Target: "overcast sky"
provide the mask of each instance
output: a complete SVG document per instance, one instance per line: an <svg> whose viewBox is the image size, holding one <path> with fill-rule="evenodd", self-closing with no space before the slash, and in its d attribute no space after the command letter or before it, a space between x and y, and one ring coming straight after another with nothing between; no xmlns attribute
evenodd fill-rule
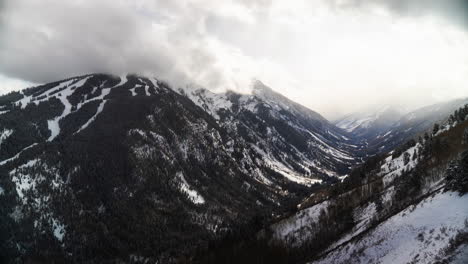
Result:
<svg viewBox="0 0 468 264"><path fill-rule="evenodd" d="M0 94L34 84L43 83L86 73L103 72L118 74L128 72L156 76L179 86L194 83L216 91L230 89L248 93L252 79L258 79L283 94L331 118L341 113L351 112L376 104L407 104L417 106L468 95L468 9L466 0L237 0L43 0L0 0Z"/></svg>

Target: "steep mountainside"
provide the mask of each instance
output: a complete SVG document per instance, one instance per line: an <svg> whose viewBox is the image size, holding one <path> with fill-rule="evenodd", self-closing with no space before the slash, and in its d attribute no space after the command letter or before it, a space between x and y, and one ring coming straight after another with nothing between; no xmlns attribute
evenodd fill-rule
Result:
<svg viewBox="0 0 468 264"><path fill-rule="evenodd" d="M260 82L256 82L252 94L238 94L231 92L221 93L213 93L205 89L187 88L178 92L187 96L199 106L215 117L219 124L229 130L235 130L251 144L264 157L264 161L281 174L287 171L296 169L300 172L304 170L306 174L330 176L342 175L350 171L348 165L355 164L355 151L359 148L346 136L350 136L330 123L317 113L294 102L277 93ZM248 133L250 129L254 133Z"/></svg>
<svg viewBox="0 0 468 264"><path fill-rule="evenodd" d="M341 129L336 128L318 114L285 98L258 82L252 95L242 95L231 92L216 94L203 89L174 90L159 80L132 75L117 77L101 74L91 74L43 85L0 97L0 214L1 260L77 262L130 261L173 261L221 237L234 227L246 224L267 215L278 214L301 199L321 182L334 182L359 161L353 153L356 148Z"/></svg>
<svg viewBox="0 0 468 264"><path fill-rule="evenodd" d="M466 245L468 241L468 207L466 206L468 189L468 104L454 116L454 120L448 121L440 129L419 142L411 141L387 155L374 157L355 170L343 182L317 192L300 204L298 212L272 225L260 234L272 243L278 243L289 249L288 255L293 262L328 263L429 263L459 261L466 262Z"/></svg>

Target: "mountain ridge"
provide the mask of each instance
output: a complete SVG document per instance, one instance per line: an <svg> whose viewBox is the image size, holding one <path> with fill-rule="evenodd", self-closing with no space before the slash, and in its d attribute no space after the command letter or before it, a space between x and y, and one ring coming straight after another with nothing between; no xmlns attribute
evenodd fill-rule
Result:
<svg viewBox="0 0 468 264"><path fill-rule="evenodd" d="M269 91L269 102L257 95L245 95L232 93L214 94L205 89L189 94L177 91L164 82L134 75L117 77L103 74L91 74L42 85L0 97L0 104L4 112L0 116L0 132L2 136L0 159L2 222L0 233L8 242L1 250L10 253L13 258L40 260L43 255L78 261L129 260L130 254L154 260L167 261L180 254L188 254L212 241L220 238L237 226L244 225L257 218L268 219L273 215L280 215L317 187L320 182L336 182L358 161L350 153L353 149L333 126L311 112ZM47 250L36 251L40 248L39 242L49 246ZM275 105L272 96L282 100Z"/></svg>
<svg viewBox="0 0 468 264"><path fill-rule="evenodd" d="M297 214L336 223L318 233L350 231L350 222L340 222L350 216L354 209L365 210L359 202L371 197L371 190L382 191L380 175L389 183L402 181L401 173L406 175L415 168L419 154L438 146L434 143L422 149L422 142L406 145L388 155L390 147L366 158L369 143L337 127L314 111L292 101L259 82L255 84L252 94L241 94L233 92L215 93L200 87L175 88L160 80L136 75L113 76L105 74L89 74L42 85L0 97L0 235L6 243L1 245L2 259L39 262L52 258L59 262L149 262L177 262L180 256L194 257L199 252L208 252L217 243L244 228L253 234L261 227L269 226L278 240L285 238L292 247L298 243L290 229L278 228ZM321 205L333 215L322 218L322 210L307 210L345 190L353 190L350 196L332 207ZM368 172L377 165L382 172L376 176ZM442 127L436 139L453 130ZM368 219L359 218L361 224L373 223ZM395 144L409 138L405 133ZM305 225L306 233L315 232ZM357 208L350 208L345 204L355 204Z"/></svg>

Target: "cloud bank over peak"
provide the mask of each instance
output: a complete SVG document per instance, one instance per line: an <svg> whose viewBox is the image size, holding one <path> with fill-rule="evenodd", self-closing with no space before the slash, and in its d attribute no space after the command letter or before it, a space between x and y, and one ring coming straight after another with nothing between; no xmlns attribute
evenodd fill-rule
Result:
<svg viewBox="0 0 468 264"><path fill-rule="evenodd" d="M258 0L254 1L214 0L136 0L74 0L70 1L50 0L7 0L0 8L0 74L30 82L43 83L75 75L96 72L106 72L115 74L132 73L157 76L179 86L194 83L216 91L233 90L248 92L253 79L258 79L294 100L329 116L339 113L353 111L365 105L381 102L395 102L416 105L468 95L468 35L461 2L457 0L450 2L412 0L368 1L353 0L317 1L294 0L288 1Z"/></svg>

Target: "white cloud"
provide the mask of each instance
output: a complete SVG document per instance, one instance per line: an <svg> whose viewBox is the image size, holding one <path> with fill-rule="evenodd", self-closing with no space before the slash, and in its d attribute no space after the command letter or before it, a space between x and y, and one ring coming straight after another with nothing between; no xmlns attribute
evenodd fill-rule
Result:
<svg viewBox="0 0 468 264"><path fill-rule="evenodd" d="M315 110L330 115L337 112L352 111L371 104L403 101L418 105L459 96L468 96L467 84L468 80L468 36L466 30L436 13L427 12L415 16L399 14L400 10L381 1L366 5L359 1L310 1L302 0L280 1L258 0L254 1L214 0L115 1L105 0L96 1L86 0L65 1L53 0L9 0L1 13L0 54L0 72L8 76L35 82L46 82L90 72L108 72L113 73L132 72L154 75L181 86L193 82L214 90L232 89L247 92L252 78L258 78L280 92ZM415 10L418 0L412 0L411 10Z"/></svg>
<svg viewBox="0 0 468 264"><path fill-rule="evenodd" d="M18 79L8 77L1 74L0 75L0 95L8 94L10 92L19 90L27 87L31 87L35 84L29 82Z"/></svg>

